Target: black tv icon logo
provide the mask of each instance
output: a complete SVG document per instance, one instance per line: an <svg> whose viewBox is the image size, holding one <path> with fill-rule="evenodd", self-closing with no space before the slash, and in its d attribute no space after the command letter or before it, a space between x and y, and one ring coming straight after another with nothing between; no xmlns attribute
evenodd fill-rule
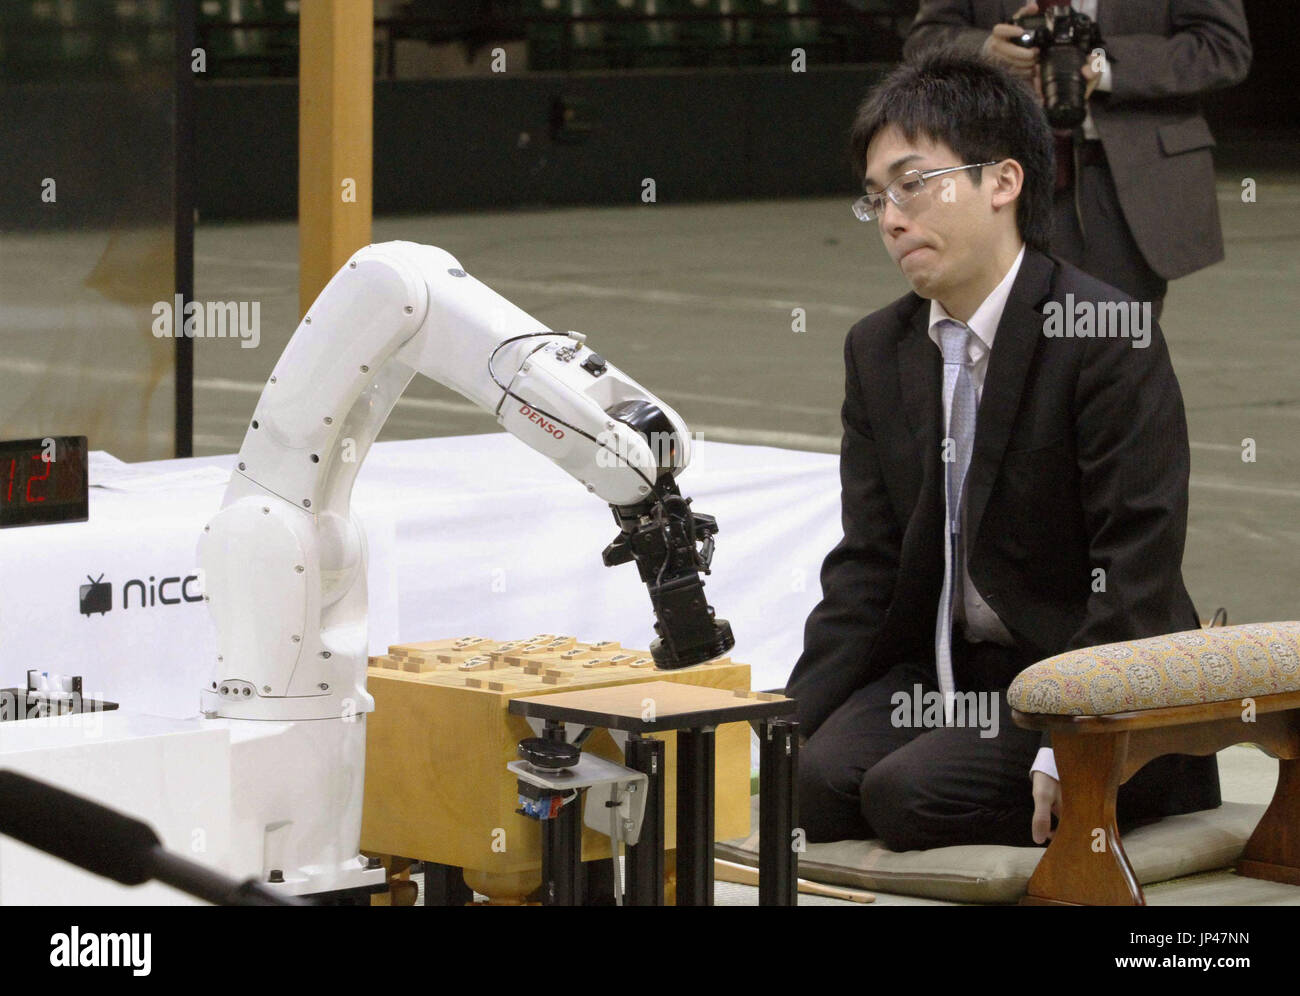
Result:
<svg viewBox="0 0 1300 996"><path fill-rule="evenodd" d="M105 614L112 609L112 587L111 582L104 582L102 572L99 578L95 579L87 575L87 579L91 583L81 585L79 589L79 601L81 614L88 616L95 613Z"/></svg>

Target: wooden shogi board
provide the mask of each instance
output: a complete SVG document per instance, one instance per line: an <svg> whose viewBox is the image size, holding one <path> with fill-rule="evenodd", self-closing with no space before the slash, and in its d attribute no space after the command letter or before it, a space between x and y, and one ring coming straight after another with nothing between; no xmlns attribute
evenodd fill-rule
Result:
<svg viewBox="0 0 1300 996"><path fill-rule="evenodd" d="M517 814L517 784L505 764L518 759L517 743L535 734L524 718L508 714L510 698L611 685L666 680L748 691L750 668L724 657L685 669L657 671L649 654L612 643L582 643L572 637L541 634L527 640L502 642L473 637L392 646L388 655L371 659L367 684L377 703L367 720L367 754L362 846L365 851L415 858L465 868L470 885L490 896L491 879L533 881L540 873L541 824ZM750 733L747 723L733 723L717 728L715 839L741 838L749 833ZM658 735L666 741L665 848L675 848L675 733ZM622 764L622 751L603 729L588 738L583 749ZM609 856L608 837L584 828L583 860Z"/></svg>

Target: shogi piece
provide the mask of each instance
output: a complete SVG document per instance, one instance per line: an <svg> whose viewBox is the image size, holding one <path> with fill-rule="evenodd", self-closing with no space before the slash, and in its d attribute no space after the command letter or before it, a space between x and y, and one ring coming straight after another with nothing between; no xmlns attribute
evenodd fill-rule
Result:
<svg viewBox="0 0 1300 996"><path fill-rule="evenodd" d="M402 856L464 868L466 881L481 894L506 900L527 895L540 883L541 826L518 814L517 782L505 764L518 759L517 742L535 734L524 718L508 714L508 702L514 697L652 681L668 681L748 691L750 667L724 658L680 670L660 671L643 663L651 660L648 651L622 648L616 643L582 643L570 637L545 634L524 640L488 641L452 651L456 639L395 646L368 669L368 688L377 703L367 719L367 761L361 847L367 852ZM715 838L722 841L749 834L750 729L746 723L733 723L717 728ZM675 848L676 737L665 732L665 847ZM438 664L423 672L394 667L391 661L432 660L447 654L490 658L494 667L464 672L457 663ZM606 730L588 738L583 749L621 764L622 752ZM584 828L583 860L609 857L608 837Z"/></svg>
<svg viewBox="0 0 1300 996"><path fill-rule="evenodd" d="M456 670L458 666L479 657L490 657L500 646L499 642L480 637L464 637L464 638L425 642L391 647L389 654L372 660L371 666L421 674L441 670Z"/></svg>

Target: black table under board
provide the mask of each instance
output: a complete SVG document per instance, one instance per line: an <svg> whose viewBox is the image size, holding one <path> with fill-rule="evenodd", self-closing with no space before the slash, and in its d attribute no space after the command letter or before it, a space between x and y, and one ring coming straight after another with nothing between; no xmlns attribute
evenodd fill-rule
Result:
<svg viewBox="0 0 1300 996"><path fill-rule="evenodd" d="M715 729L721 723L750 721L760 739L760 905L797 905L797 852L794 839L797 817L798 724L792 717L796 702L779 694L736 691L669 681L654 681L511 699L510 713L544 720L544 738L565 740L565 723L627 732L626 766L648 775L648 793L642 830L637 844L627 846L627 901L629 905L662 905L664 859L663 742L645 734L677 731L677 904L707 906L713 903ZM569 846L558 855L553 841L571 841L581 836L580 823L543 835L543 894L570 897L577 853ZM580 808L566 805L555 819L581 821Z"/></svg>

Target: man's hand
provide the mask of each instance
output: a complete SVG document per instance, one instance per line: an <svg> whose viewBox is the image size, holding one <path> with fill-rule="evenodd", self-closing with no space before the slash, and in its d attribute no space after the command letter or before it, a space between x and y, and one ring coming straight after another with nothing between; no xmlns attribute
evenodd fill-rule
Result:
<svg viewBox="0 0 1300 996"><path fill-rule="evenodd" d="M1099 56L1095 54L1085 61L1081 68L1081 74L1087 82L1085 92L1085 100L1089 99L1101 81L1101 71L1093 66L1101 59L1104 59L1104 55Z"/></svg>
<svg viewBox="0 0 1300 996"><path fill-rule="evenodd" d="M1014 76L1029 80L1037 77L1038 50L1034 48L1027 48L1014 44L1010 39L1017 37L1023 32L1014 24L996 24L982 46L984 55L1007 68ZM1037 3L1029 3L1017 10L1013 17L1019 17L1038 13Z"/></svg>
<svg viewBox="0 0 1300 996"><path fill-rule="evenodd" d="M1060 782L1042 771L1032 771L1032 793L1034 801L1034 814L1032 820L1032 836L1035 843L1042 844L1051 839L1055 832L1050 825L1052 816L1060 817L1061 797Z"/></svg>

